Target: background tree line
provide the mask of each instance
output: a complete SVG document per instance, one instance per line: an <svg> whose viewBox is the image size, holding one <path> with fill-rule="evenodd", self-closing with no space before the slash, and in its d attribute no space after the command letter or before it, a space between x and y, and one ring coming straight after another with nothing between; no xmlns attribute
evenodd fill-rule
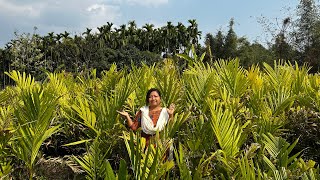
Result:
<svg viewBox="0 0 320 180"><path fill-rule="evenodd" d="M226 33L219 31L214 35L210 33L205 36L205 44L206 48L211 50L213 59L225 59L239 57L243 66L249 66L255 63L259 63L264 62L271 63L275 60L282 59L282 60L297 61L301 64L308 63L312 68L310 72L318 72L320 65L319 60L320 50L319 52L320 34L320 18L318 1L310 0L300 0L299 5L295 8L294 16L290 16L283 18L279 24L275 24L264 21L259 21L265 28L267 33L271 34L272 38L270 42L263 46L261 43L257 42L250 43L246 38L237 36L233 28L234 24L234 19L230 20L228 33Z"/></svg>
<svg viewBox="0 0 320 180"><path fill-rule="evenodd" d="M181 23L174 25L170 21L164 27L155 28L153 24L146 24L139 29L134 21L130 21L128 24L124 24L119 27L113 27L113 23L108 22L107 24L97 28L99 32L92 32L92 29L88 29L80 35L70 36L70 33L66 32L57 34L51 32L43 36L35 33L31 34L21 34L15 33L16 38L7 43L5 48L0 50L0 56L1 72L5 72L13 69L26 72L31 74L37 78L41 78L44 70L50 71L63 70L71 72L80 72L86 69L95 69L99 72L110 67L112 63L116 63L120 68L125 65L146 63L147 64L152 64L160 59L160 54L169 54L173 55L182 52L192 44L198 44L201 33L198 29L198 25L196 20L189 20L188 27ZM1 73L1 83L2 87L9 82L7 78Z"/></svg>
<svg viewBox="0 0 320 180"><path fill-rule="evenodd" d="M174 57L175 54L182 53L187 50L194 44L197 52L200 53L206 52L205 61L210 62L220 59L239 58L242 66L248 67L254 64L261 64L262 62L271 63L275 60L281 59L292 61L297 61L301 64L308 63L312 68L311 72L317 72L320 66L319 59L320 51L318 50L320 46L320 19L319 8L316 1L312 0L301 0L295 11L295 17L287 17L283 19L281 25L275 26L267 24L268 28L272 30L272 40L267 44L263 44L259 42L251 42L245 37L239 37L234 30L235 19L230 19L228 30L226 33L219 29L215 34L209 33L204 36L204 45L200 45L201 32L198 27L196 20L189 20L187 26L180 22L176 26L171 22L167 22L165 26L155 28L153 24L146 24L141 27L137 27L136 21L131 21L118 27L114 27L113 23L109 22L102 26L97 28L98 32L93 32L92 29L88 29L80 35L70 36L70 32L56 34L52 31L46 35L42 36L36 33L30 34L25 33L21 34L15 33L16 38L7 43L3 49L0 49L0 66L1 72L13 70L23 71L32 74L36 79L41 79L44 71L50 71L50 72L62 70L78 73L88 69L97 69L98 74L103 70L109 68L112 63L117 63L118 67L124 67L125 65L146 63L151 64L160 60L164 55ZM9 79L2 73L0 74L1 88L10 83Z"/></svg>

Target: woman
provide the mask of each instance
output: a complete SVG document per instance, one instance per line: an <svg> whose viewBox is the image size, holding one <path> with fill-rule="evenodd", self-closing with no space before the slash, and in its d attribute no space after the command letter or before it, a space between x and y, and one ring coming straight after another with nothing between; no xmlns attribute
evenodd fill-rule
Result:
<svg viewBox="0 0 320 180"><path fill-rule="evenodd" d="M139 112L137 113L135 118L133 122L132 120L127 112L123 111L122 112L118 111L118 113L125 117L127 119L127 123L130 128L135 131L136 130L140 127L142 128L141 136L145 138L146 138L146 146L147 144L148 146L150 137L154 135L158 131L159 131L163 130L165 126L169 119L172 119L175 108L175 104L171 104L169 108L162 108L161 105L161 94L159 90L155 88L151 88L153 89L148 90L146 97L146 103L147 105L141 108Z"/></svg>

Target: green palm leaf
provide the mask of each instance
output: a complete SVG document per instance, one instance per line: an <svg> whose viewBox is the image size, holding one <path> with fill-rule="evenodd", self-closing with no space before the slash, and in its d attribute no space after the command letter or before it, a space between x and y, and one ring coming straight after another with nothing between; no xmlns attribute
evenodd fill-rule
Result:
<svg viewBox="0 0 320 180"><path fill-rule="evenodd" d="M82 169L86 172L86 178L94 180L97 179L115 180L116 176L107 158L107 156L109 153L110 148L106 148L103 146L104 142L100 137L99 133L96 138L94 140L90 145L91 146L87 146L87 150L86 154L82 157L78 157L74 156L72 157L74 161L80 165Z"/></svg>
<svg viewBox="0 0 320 180"><path fill-rule="evenodd" d="M16 70L13 71L9 73L7 72L4 73L6 74L12 79L16 82L18 92L19 92L32 88L36 85L36 83L34 79L31 75L26 75L26 74L24 71L22 74L18 71L14 71Z"/></svg>
<svg viewBox="0 0 320 180"><path fill-rule="evenodd" d="M239 153L240 148L242 144L241 140L243 135L244 135L242 130L246 125L242 127L238 124L232 113L229 109L224 109L221 104L220 105L218 101L214 101L210 99L208 99L208 103L210 107L211 117L211 126L213 130L214 134L215 138L216 137L220 147L225 152L227 156L234 157Z"/></svg>
<svg viewBox="0 0 320 180"><path fill-rule="evenodd" d="M297 167L297 163L299 163L297 159L301 152L299 152L293 155L294 156L289 156L294 147L297 143L298 139L292 144L290 144L280 137L276 137L269 133L267 135L263 134L263 140L264 148L268 153L269 158L267 155L263 155L263 161L267 164L269 168L269 172L268 174L273 176L277 179L282 179L282 178L286 179L287 175L287 170L295 170Z"/></svg>
<svg viewBox="0 0 320 180"><path fill-rule="evenodd" d="M127 76L122 78L117 82L115 89L114 89L109 96L108 94L102 95L96 97L95 102L93 107L97 118L97 128L101 130L103 130L112 129L117 122L118 124L118 115L117 110L121 109L125 104L128 99L128 98L134 91L137 86L137 85L133 80L132 74Z"/></svg>
<svg viewBox="0 0 320 180"><path fill-rule="evenodd" d="M246 70L241 67L240 68L239 59L234 59L236 60L228 61L220 60L214 63L214 68L215 68L220 79L221 79L220 84L216 85L221 88L226 87L226 88L232 97L240 97L247 91L249 84L248 78L246 76Z"/></svg>
<svg viewBox="0 0 320 180"><path fill-rule="evenodd" d="M177 71L172 61L168 60L167 60L163 67L157 71L156 72L155 76L158 88L162 94L161 100L165 107L167 107L172 103L176 103L179 97L179 94L183 93L182 92L182 84L179 77L177 73Z"/></svg>
<svg viewBox="0 0 320 180"><path fill-rule="evenodd" d="M133 170L135 180L136 179L159 179L165 175L169 170L173 168L175 162L171 161L165 161L164 157L168 148L172 142L171 140L166 142L161 142L159 137L155 137L156 139L156 147L150 144L147 148L145 143L146 143L144 138L140 137L139 132L135 136L131 131L130 134L123 132L123 136L131 162L131 166Z"/></svg>
<svg viewBox="0 0 320 180"><path fill-rule="evenodd" d="M213 69L208 66L207 68L203 63L197 63L199 64L195 64L195 66L190 68L185 71L182 78L183 78L183 83L185 87L185 100L188 107L192 107L195 108L204 113L207 111L207 106L206 99L218 93L214 88L217 83L217 76Z"/></svg>
<svg viewBox="0 0 320 180"><path fill-rule="evenodd" d="M22 103L17 105L14 112L17 122L14 123L14 127L16 130L16 139L14 143L13 149L15 154L27 165L30 174L30 178L32 178L34 165L38 156L40 147L45 140L53 134L57 132L60 126L55 126L50 128L51 123L54 118L54 115L57 104L57 98L54 97L40 89L34 87L30 90L22 91L21 97Z"/></svg>

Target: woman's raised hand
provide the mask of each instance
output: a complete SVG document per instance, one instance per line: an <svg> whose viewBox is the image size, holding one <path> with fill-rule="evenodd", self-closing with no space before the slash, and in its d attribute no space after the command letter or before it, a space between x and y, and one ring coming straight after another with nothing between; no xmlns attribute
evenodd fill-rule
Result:
<svg viewBox="0 0 320 180"><path fill-rule="evenodd" d="M172 116L175 110L175 104L171 103L173 104L170 104L169 108L167 108L167 111L170 116Z"/></svg>
<svg viewBox="0 0 320 180"><path fill-rule="evenodd" d="M125 117L129 117L129 116L128 112L124 111L118 111L117 109L117 112L121 115Z"/></svg>
<svg viewBox="0 0 320 180"><path fill-rule="evenodd" d="M131 127L133 123L133 122L130 117L129 113L123 110L124 111L119 111L117 110L118 113L126 118L128 126Z"/></svg>

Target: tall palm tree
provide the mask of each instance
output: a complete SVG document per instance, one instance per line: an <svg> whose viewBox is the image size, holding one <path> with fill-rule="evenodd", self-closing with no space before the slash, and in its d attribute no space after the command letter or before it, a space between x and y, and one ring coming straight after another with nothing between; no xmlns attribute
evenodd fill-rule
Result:
<svg viewBox="0 0 320 180"><path fill-rule="evenodd" d="M172 23L173 22L168 21L166 26L163 27L162 34L163 35L165 52L167 54L169 54L173 52L174 43L173 42L175 39L176 38L175 27Z"/></svg>
<svg viewBox="0 0 320 180"><path fill-rule="evenodd" d="M189 36L190 40L190 43L196 45L197 45L201 35L201 31L198 30L198 25L195 19L190 19L192 20L188 20L188 21L190 24L187 29L188 31Z"/></svg>
<svg viewBox="0 0 320 180"><path fill-rule="evenodd" d="M91 35L91 33L92 29L90 28L86 28L86 31L83 33L81 33L87 37Z"/></svg>
<svg viewBox="0 0 320 180"><path fill-rule="evenodd" d="M186 37L187 31L187 29L180 21L176 27L177 35L177 42L175 50L179 52L176 53L182 53L188 45L189 44L188 39L187 35ZM182 52L180 52L181 50Z"/></svg>
<svg viewBox="0 0 320 180"><path fill-rule="evenodd" d="M154 25L152 24L146 23L148 24L145 24L142 28L146 29L145 30L144 35L143 39L144 37L144 45L145 43L144 47L146 47L146 50L150 51L150 42L152 42L153 38L153 31Z"/></svg>
<svg viewBox="0 0 320 180"><path fill-rule="evenodd" d="M128 43L131 44L136 45L137 37L136 35L137 31L137 26L134 20L133 21L129 21L128 24L127 34L128 36Z"/></svg>
<svg viewBox="0 0 320 180"><path fill-rule="evenodd" d="M112 40L112 29L113 23L109 22L107 22L107 24L102 26L102 27L99 28L99 31L98 38L101 39L101 40L103 44L100 44L100 47L105 46L111 46L113 45Z"/></svg>
<svg viewBox="0 0 320 180"><path fill-rule="evenodd" d="M117 40L119 43L118 42L119 47L118 48L122 47L126 45L127 45L128 40L127 35L127 28L125 24L120 25L120 28L117 28L115 29L117 33Z"/></svg>

